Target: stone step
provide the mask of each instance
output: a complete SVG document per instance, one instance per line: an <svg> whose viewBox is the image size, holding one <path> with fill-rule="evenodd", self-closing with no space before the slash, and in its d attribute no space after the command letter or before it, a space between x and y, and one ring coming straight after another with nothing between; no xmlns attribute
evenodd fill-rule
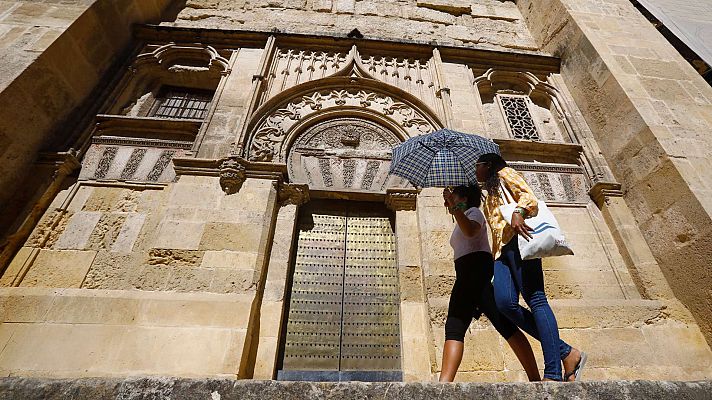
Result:
<svg viewBox="0 0 712 400"><path fill-rule="evenodd" d="M690 313L676 301L669 301L634 299L625 300L621 299L554 299L549 302L556 316L560 329L619 328L639 327L648 325L669 324L679 324L683 325L694 324L694 320ZM449 297L428 299L431 319L435 326L444 326L449 301ZM473 327L485 328L489 326L489 322L483 317L480 321L474 323ZM522 300L521 305L526 306Z"/></svg>
<svg viewBox="0 0 712 400"><path fill-rule="evenodd" d="M683 382L665 381L611 381L568 383L471 383L449 384L427 383L366 383L354 382L332 383L288 382L217 379L182 379L163 377L64 379L58 380L12 377L0 379L0 399L57 400L63 399L84 400L120 399L125 400L152 399L260 400L367 399L411 400L440 399L505 399L509 400L526 399L593 399L644 400L666 399L689 400L709 400L712 396L712 381Z"/></svg>

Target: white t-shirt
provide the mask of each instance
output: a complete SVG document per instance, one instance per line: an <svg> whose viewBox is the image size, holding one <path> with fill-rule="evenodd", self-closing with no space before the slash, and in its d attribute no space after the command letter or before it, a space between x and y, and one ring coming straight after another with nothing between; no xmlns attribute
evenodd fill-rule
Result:
<svg viewBox="0 0 712 400"><path fill-rule="evenodd" d="M481 228L475 236L471 237L467 237L462 231L457 223L450 239L450 243L454 251L454 258L457 259L470 253L481 251L491 253L491 249L488 238L484 215L480 209L473 206L464 212L467 218L480 224Z"/></svg>

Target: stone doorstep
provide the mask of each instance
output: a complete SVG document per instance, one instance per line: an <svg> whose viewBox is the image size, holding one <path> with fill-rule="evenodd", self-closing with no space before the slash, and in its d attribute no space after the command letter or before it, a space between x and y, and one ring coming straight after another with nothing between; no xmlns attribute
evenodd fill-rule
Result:
<svg viewBox="0 0 712 400"><path fill-rule="evenodd" d="M712 392L712 381L685 382L665 381L606 381L563 384L559 383L465 383L450 384L428 383L367 383L355 382L333 383L288 382L220 379L184 379L165 377L58 379L11 377L0 379L0 398L6 399L43 400L157 399L189 399L252 400L279 399L292 400L368 398L407 399L543 399L610 399L631 400L670 399L709 400Z"/></svg>

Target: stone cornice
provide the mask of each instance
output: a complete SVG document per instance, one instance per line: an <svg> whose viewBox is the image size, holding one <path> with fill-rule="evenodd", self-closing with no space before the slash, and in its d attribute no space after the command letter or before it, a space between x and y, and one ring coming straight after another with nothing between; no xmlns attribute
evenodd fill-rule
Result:
<svg viewBox="0 0 712 400"><path fill-rule="evenodd" d="M177 119L146 117L140 117L117 115L99 114L96 118L96 124L94 136L104 136L106 135L116 137L137 138L156 139L193 142L203 122L202 120L188 119Z"/></svg>
<svg viewBox="0 0 712 400"><path fill-rule="evenodd" d="M173 140L151 139L126 137L114 136L96 136L92 138L92 144L116 145L163 148L175 148L189 150L192 148L193 143L190 141L177 141Z"/></svg>
<svg viewBox="0 0 712 400"><path fill-rule="evenodd" d="M176 27L147 24L135 27L135 36L140 40L157 42L194 43L198 42L215 47L230 48L245 47L262 48L270 36L274 36L280 46L294 47L319 45L325 48L329 47L348 48L355 44L363 51L373 50L382 55L390 55L416 57L430 57L434 48L439 48L444 62L463 62L478 67L486 68L496 67L502 70L520 71L524 64L528 71L543 76L559 72L560 62L559 58L528 49L497 50L458 46L453 43L442 42L438 43L400 39L390 40L379 38L371 38L357 39L319 33L310 34L282 32Z"/></svg>
<svg viewBox="0 0 712 400"><path fill-rule="evenodd" d="M577 163L583 151L583 147L579 144L559 142L549 142L509 139L493 139L493 141L499 145L501 153L505 159L516 159L521 156L530 157L534 157L543 162L549 161L554 162L568 162Z"/></svg>
<svg viewBox="0 0 712 400"><path fill-rule="evenodd" d="M219 176L220 176L220 166L227 160L234 160L245 168L246 178L269 179L280 181L284 181L287 174L287 168L285 164L258 162L251 162L238 157L229 157L222 159L186 158L173 158L174 168L177 175Z"/></svg>
<svg viewBox="0 0 712 400"><path fill-rule="evenodd" d="M585 172L583 168L576 165L566 164L544 163L514 161L512 162L508 162L509 166L518 171L542 172L563 173L584 174Z"/></svg>

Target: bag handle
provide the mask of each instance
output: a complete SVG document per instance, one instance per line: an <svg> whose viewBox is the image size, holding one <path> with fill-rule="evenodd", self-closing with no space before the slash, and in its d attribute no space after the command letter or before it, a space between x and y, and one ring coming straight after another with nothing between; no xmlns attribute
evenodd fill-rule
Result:
<svg viewBox="0 0 712 400"><path fill-rule="evenodd" d="M500 195L505 204L516 203L512 194L504 185L500 177Z"/></svg>

